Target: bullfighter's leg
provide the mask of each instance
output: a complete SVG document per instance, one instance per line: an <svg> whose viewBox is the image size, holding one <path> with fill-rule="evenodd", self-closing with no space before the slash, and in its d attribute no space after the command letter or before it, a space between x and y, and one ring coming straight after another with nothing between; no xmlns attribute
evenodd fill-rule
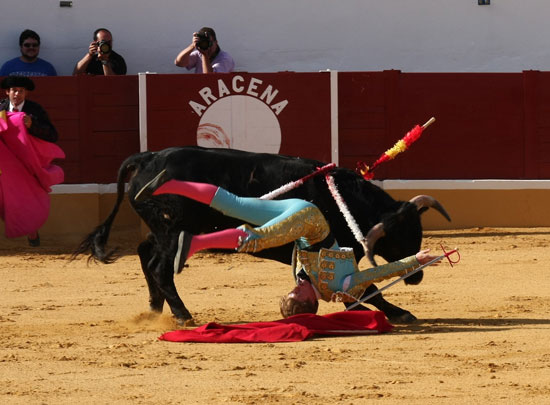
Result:
<svg viewBox="0 0 550 405"><path fill-rule="evenodd" d="M171 194L177 194L194 200L210 206L228 216L239 219L252 224L267 227L284 219L304 208L313 206L313 204L299 199L277 200L263 200L251 197L240 197L220 187L205 183L201 183L175 180L168 180L152 192L152 195ZM144 196L151 192L150 188L157 185L149 183L143 189L138 192L138 195Z"/></svg>
<svg viewBox="0 0 550 405"><path fill-rule="evenodd" d="M203 183L184 181L170 180L170 176L165 168L154 178L142 187L134 197L134 201L143 201L150 198L155 195L164 194L178 194L195 200L205 204L209 205L216 192L218 187L207 183Z"/></svg>
<svg viewBox="0 0 550 405"><path fill-rule="evenodd" d="M282 246L300 239L300 243L306 246L310 246L329 238L330 232L325 220L318 208L311 208L301 210L277 222L255 228L245 225L238 228L229 229L207 234L195 235L182 231L178 239L178 249L174 259L174 273L180 273L187 259L191 257L195 252L208 249L231 249L243 252L257 252L268 248ZM332 237L330 238L333 245L338 246Z"/></svg>
<svg viewBox="0 0 550 405"><path fill-rule="evenodd" d="M275 200L263 200L255 198L237 196L220 187L208 184L159 178L160 175L138 192L140 196L167 194L177 194L204 203L228 216L242 220L259 227L253 229L246 226L231 230L210 234L201 238L182 232L178 237L179 248L174 261L174 270L177 274L182 269L186 259L196 251L213 248L230 249L236 249L246 252L255 252L270 247L277 247L299 240L303 247L308 247L325 239L330 231L325 219L318 209L312 203L299 199Z"/></svg>
<svg viewBox="0 0 550 405"><path fill-rule="evenodd" d="M164 194L177 194L194 200L210 206L228 216L239 219L252 224L267 227L284 219L304 208L314 205L301 199L275 200L262 200L250 197L240 197L220 187L210 184L166 179L167 173L163 171L136 194L135 200L140 201L148 197Z"/></svg>
<svg viewBox="0 0 550 405"><path fill-rule="evenodd" d="M40 246L40 237L38 231L35 231L28 235L27 238L29 246L33 247L37 247Z"/></svg>
<svg viewBox="0 0 550 405"><path fill-rule="evenodd" d="M237 250L241 243L249 235L242 230L233 228L207 234L193 235L189 232L181 231L178 238L177 243L178 247L174 257L173 268L175 274L180 273L184 266L187 259L191 257L196 252L209 249L220 249Z"/></svg>

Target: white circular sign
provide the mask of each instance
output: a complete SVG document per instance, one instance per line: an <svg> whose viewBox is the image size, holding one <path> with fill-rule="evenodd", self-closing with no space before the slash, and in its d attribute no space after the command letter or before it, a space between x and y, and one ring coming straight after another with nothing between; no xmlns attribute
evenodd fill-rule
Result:
<svg viewBox="0 0 550 405"><path fill-rule="evenodd" d="M241 95L233 95L216 100L202 115L197 132L197 145L204 147L227 148L238 149L255 152L279 153L281 144L281 131L277 117L270 107L257 98Z"/></svg>

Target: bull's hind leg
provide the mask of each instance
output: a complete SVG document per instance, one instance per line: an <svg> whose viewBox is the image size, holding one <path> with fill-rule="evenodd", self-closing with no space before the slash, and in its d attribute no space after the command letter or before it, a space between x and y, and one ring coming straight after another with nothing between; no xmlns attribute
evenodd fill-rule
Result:
<svg viewBox="0 0 550 405"><path fill-rule="evenodd" d="M185 306L178 294L174 281L173 262L173 255L170 260L166 260L166 257L162 257L158 262L153 272L154 278L159 287L160 290L170 307L172 313L179 323L185 325L192 325L192 316Z"/></svg>
<svg viewBox="0 0 550 405"><path fill-rule="evenodd" d="M170 307L172 313L179 323L184 325L189 324L192 320L192 316L185 306L178 293L174 281L174 260L178 246L178 240L177 235L168 234L164 234L160 236L156 235L150 239L151 246L143 245L142 250L149 253L143 255L144 258L149 257L151 258L144 267L148 271L144 271L149 286L151 298L151 306L152 310L158 309L162 310L162 304L166 301Z"/></svg>
<svg viewBox="0 0 550 405"><path fill-rule="evenodd" d="M149 290L149 302L151 311L162 313L165 300L165 298L158 285L158 284L153 276L151 269L154 269L158 263L158 258L154 253L154 246L152 241L148 239L148 240L142 242L138 247L138 254L140 259L142 271L143 271Z"/></svg>
<svg viewBox="0 0 550 405"><path fill-rule="evenodd" d="M412 313L394 305L390 303L383 298L382 293L379 293L366 302L374 306L385 314L388 319L392 322L396 323L407 324L415 322L417 319ZM377 291L377 287L373 284L368 287L363 295L363 296L367 296L375 291Z"/></svg>

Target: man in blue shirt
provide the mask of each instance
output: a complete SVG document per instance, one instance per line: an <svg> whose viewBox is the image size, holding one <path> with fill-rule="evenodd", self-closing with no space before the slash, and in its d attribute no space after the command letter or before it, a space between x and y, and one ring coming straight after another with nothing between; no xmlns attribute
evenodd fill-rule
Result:
<svg viewBox="0 0 550 405"><path fill-rule="evenodd" d="M38 57L40 48L40 37L36 32L26 28L20 35L19 41L21 56L12 59L5 62L0 69L0 76L57 76L57 73L52 64Z"/></svg>

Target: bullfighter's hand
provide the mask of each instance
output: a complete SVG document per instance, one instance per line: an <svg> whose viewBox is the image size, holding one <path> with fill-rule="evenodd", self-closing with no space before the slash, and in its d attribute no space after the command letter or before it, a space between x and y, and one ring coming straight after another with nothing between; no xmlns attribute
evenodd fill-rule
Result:
<svg viewBox="0 0 550 405"><path fill-rule="evenodd" d="M23 118L23 122L25 126L27 129L31 127L32 123L32 118L30 116L26 115Z"/></svg>
<svg viewBox="0 0 550 405"><path fill-rule="evenodd" d="M438 256L430 255L429 253L430 249L424 249L426 250L419 251L416 255L416 257L418 261L421 265L425 264L437 258L438 258ZM437 265L441 260L441 259L433 263L433 265Z"/></svg>

